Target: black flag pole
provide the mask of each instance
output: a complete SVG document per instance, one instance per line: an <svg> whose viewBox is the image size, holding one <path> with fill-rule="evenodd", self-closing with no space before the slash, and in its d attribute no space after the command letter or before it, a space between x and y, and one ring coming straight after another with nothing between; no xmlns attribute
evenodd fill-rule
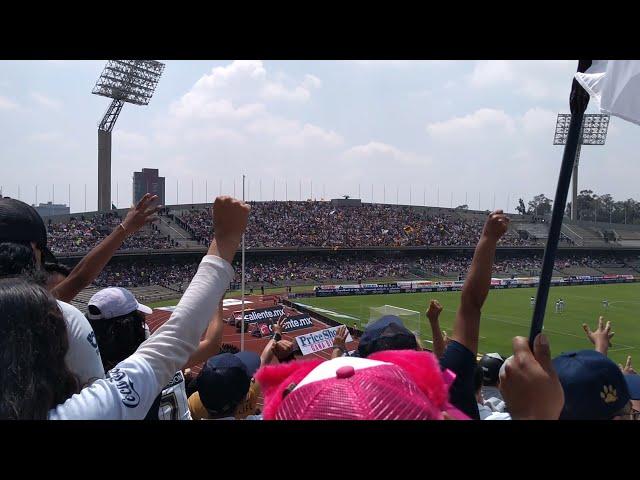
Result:
<svg viewBox="0 0 640 480"><path fill-rule="evenodd" d="M532 320L529 338L530 346L533 350L533 342L542 329L547 301L563 219L565 212L566 202L576 155L580 140L583 118L590 96L574 78L572 84L570 99L571 118L562 160L553 207L551 223L543 258L543 262ZM585 72L592 64L592 60L579 60L577 72Z"/></svg>

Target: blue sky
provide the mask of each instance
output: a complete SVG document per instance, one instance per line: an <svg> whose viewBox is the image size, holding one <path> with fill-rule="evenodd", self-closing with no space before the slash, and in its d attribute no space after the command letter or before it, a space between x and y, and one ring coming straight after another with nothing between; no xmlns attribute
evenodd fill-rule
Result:
<svg viewBox="0 0 640 480"><path fill-rule="evenodd" d="M556 113L568 111L567 99L576 61L168 61L155 95L147 107L125 105L113 133L112 198L121 208L130 205L132 171L156 167L167 179L167 203L175 203L177 181L180 204L192 201L201 202L218 194L221 180L223 193L240 194L241 174L247 173L247 195L253 200L266 199L278 198L298 199L301 180L303 197L326 198L347 194L370 201L373 184L373 201L396 202L422 204L454 206L464 203L484 209L504 206L508 200L512 212L518 198L544 193L553 198L562 149L552 144ZM97 174L97 125L110 101L90 93L106 61L100 61L0 61L0 184L5 195L14 196L33 204L38 184L38 202L51 200L55 186L55 202L67 203L70 184L72 212L84 210L84 185L87 184L87 209L95 210ZM620 198L639 197L637 180L640 169L636 160L639 144L637 127L613 117L606 146L583 148L579 186Z"/></svg>

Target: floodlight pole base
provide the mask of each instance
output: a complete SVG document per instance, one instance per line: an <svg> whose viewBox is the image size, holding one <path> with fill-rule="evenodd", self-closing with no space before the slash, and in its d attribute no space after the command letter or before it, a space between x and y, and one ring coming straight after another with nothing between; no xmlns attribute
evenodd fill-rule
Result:
<svg viewBox="0 0 640 480"><path fill-rule="evenodd" d="M572 191L571 214L571 220L576 221L578 220L577 215L577 208L578 186L578 173L579 161L581 149L581 145L579 142L577 149L572 175Z"/></svg>
<svg viewBox="0 0 640 480"><path fill-rule="evenodd" d="M103 212L107 212L111 210L111 131L98 130L98 211Z"/></svg>

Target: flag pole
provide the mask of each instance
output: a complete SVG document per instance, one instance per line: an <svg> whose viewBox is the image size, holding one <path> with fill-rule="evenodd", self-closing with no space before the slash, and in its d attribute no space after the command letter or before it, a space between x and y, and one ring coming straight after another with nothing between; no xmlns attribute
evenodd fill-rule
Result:
<svg viewBox="0 0 640 480"><path fill-rule="evenodd" d="M546 245L544 253L542 267L529 336L529 344L532 350L535 338L542 330L546 306L555 259L563 220L567 197L577 151L580 140L580 136L584 114L589 100L589 95L574 78L570 96L570 102L571 118L561 165L553 207L552 216ZM591 66L592 60L580 60L578 66L578 72L584 72Z"/></svg>
<svg viewBox="0 0 640 480"><path fill-rule="evenodd" d="M245 337L244 339L245 327L245 235L243 232L242 239L242 246L241 259L242 263L241 274L241 300L242 304L241 329L241 351L244 351ZM243 173L242 178L242 199L244 203L245 197L245 176Z"/></svg>

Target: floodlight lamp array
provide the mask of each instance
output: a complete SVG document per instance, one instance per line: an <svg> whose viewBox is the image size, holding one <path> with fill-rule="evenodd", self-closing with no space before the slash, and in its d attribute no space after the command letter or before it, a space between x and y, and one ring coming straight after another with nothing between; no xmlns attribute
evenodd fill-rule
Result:
<svg viewBox="0 0 640 480"><path fill-rule="evenodd" d="M604 145L605 143L610 117L606 114L585 114L583 120L580 145ZM571 114L558 114L553 145L562 145L566 144L571 117Z"/></svg>
<svg viewBox="0 0 640 480"><path fill-rule="evenodd" d="M152 60L109 60L91 93L138 105L147 105L152 97L165 66L163 63Z"/></svg>

